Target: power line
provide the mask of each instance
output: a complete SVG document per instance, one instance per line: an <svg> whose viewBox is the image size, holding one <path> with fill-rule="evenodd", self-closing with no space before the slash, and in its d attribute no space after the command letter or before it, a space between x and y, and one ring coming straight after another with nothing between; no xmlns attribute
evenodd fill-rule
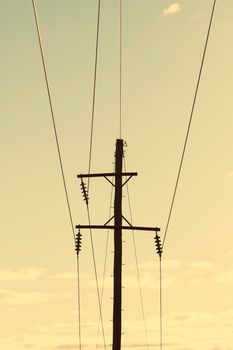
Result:
<svg viewBox="0 0 233 350"><path fill-rule="evenodd" d="M210 19L206 38L200 67L197 82L194 96L190 115L189 120L188 126L186 134L183 148L179 167L174 190L171 203L168 217L166 225L165 232L162 245L164 246L167 235L168 230L172 213L178 186L181 172L183 164L186 148L190 131L192 121L198 93L201 77L204 63L208 44L210 33L211 28L214 14L216 2L218 0L214 0L213 3Z"/></svg>
<svg viewBox="0 0 233 350"><path fill-rule="evenodd" d="M160 256L159 263L159 295L160 315L160 350L162 350L163 344L163 317L162 300L162 260Z"/></svg>
<svg viewBox="0 0 233 350"><path fill-rule="evenodd" d="M104 262L103 277L103 281L101 289L101 307L102 307L104 291L105 283L106 272L107 262L107 256L109 240L110 230L108 230L107 233L107 235L105 247ZM109 209L109 213L108 217L110 220L111 216L112 207L113 193L113 186L111 186L110 203ZM99 325L98 323L97 337L96 346L96 350L98 346L99 332ZM113 183L113 178L112 181ZM100 318L99 321L100 323Z"/></svg>
<svg viewBox="0 0 233 350"><path fill-rule="evenodd" d="M88 174L90 174L91 170L92 156L93 140L94 130L95 108L96 93L97 71L98 61L99 39L100 24L101 4L101 0L99 0L98 3L97 24L96 35L95 55L94 70L93 92L92 103L91 124L89 153L88 170ZM106 349L105 335L103 323L102 308L99 288L97 270L95 254L93 236L91 228L90 231L90 235L92 255L94 268L96 286L97 294L99 309L101 324L103 337L104 347ZM87 207L87 213L89 225L91 225L91 219L89 207L87 202L86 209ZM89 193L90 185L90 179L88 176L88 183L87 188Z"/></svg>
<svg viewBox="0 0 233 350"><path fill-rule="evenodd" d="M56 143L59 160L61 172L65 194L67 205L70 221L71 226L74 240L75 240L75 234L73 220L71 210L70 202L69 198L68 193L65 176L63 164L61 153L58 136L57 130L54 113L53 105L52 100L49 83L47 71L45 60L43 47L42 43L42 39L40 31L39 23L36 6L35 0L32 0L33 9L35 21L37 32L40 50L45 79L50 109L52 120L53 127Z"/></svg>
<svg viewBox="0 0 233 350"><path fill-rule="evenodd" d="M139 290L141 307L143 322L144 326L144 330L145 334L146 342L147 349L149 349L148 335L146 322L144 306L143 299L141 283L139 267L138 260L136 243L134 231L132 229L132 237L133 241L134 253L135 258L137 275ZM130 198L129 191L128 183L126 183L126 187L127 193L128 203L130 218L131 223L133 226L132 210ZM125 158L124 160L124 169L126 173L126 169Z"/></svg>
<svg viewBox="0 0 233 350"><path fill-rule="evenodd" d="M65 176L63 164L60 147L58 136L55 119L53 106L48 77L46 66L44 53L43 49L41 33L40 32L39 21L37 13L36 5L35 0L32 0L33 9L38 38L41 56L44 73L48 97L53 126L56 143L59 160L64 189L70 221L71 226L74 240L75 242L75 234L73 221L68 193ZM79 349L81 350L82 345L81 344L81 313L80 290L80 280L79 261L79 257L77 254L77 278L78 300L78 322L79 344Z"/></svg>
<svg viewBox="0 0 233 350"><path fill-rule="evenodd" d="M119 71L120 79L120 89L119 93L120 97L119 106L119 118L120 136L120 140L122 136L122 0L120 0L120 51L119 49L120 58L119 56L120 62L120 73Z"/></svg>
<svg viewBox="0 0 233 350"><path fill-rule="evenodd" d="M90 232L91 245L92 249L92 255L94 267L95 278L97 294L99 309L100 318L101 322L102 333L103 337L104 347L106 349L105 333L104 330L103 321L102 308L100 294L99 288L97 271L96 260L95 256L94 245L93 236L91 228L90 228L89 232ZM89 226L91 226L91 221L89 207L87 204L87 210Z"/></svg>
<svg viewBox="0 0 233 350"><path fill-rule="evenodd" d="M81 303L80 286L80 276L79 259L79 254L77 254L77 280L78 296L78 324L79 340L79 349L81 350L82 346L81 337Z"/></svg>
<svg viewBox="0 0 233 350"><path fill-rule="evenodd" d="M94 67L94 73L93 90L92 105L91 124L90 140L89 155L88 172L90 175L91 168L92 156L93 140L94 128L95 108L96 92L97 72L98 60L99 40L100 22L101 4L101 0L99 0L98 3L97 25L96 36L95 58ZM88 192L89 190L90 180L88 177Z"/></svg>
<svg viewBox="0 0 233 350"><path fill-rule="evenodd" d="M154 238L155 242L156 251L159 257L159 301L160 317L159 315L160 321L160 350L162 350L163 342L163 332L162 321L163 317L162 312L162 255L163 251L162 247L161 240L160 236L159 236L156 231L156 234Z"/></svg>

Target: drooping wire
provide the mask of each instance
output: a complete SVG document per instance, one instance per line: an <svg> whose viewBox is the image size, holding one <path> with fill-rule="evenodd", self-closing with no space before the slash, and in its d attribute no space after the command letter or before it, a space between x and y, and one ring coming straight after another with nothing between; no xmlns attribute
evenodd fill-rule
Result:
<svg viewBox="0 0 233 350"><path fill-rule="evenodd" d="M77 282L78 296L77 300L78 304L78 325L79 343L79 350L81 350L82 346L81 335L81 302L80 283L80 275L79 258L79 254L81 250L82 238L82 236L80 230L79 230L75 238L75 248L77 255L77 261L76 259L77 265Z"/></svg>
<svg viewBox="0 0 233 350"><path fill-rule="evenodd" d="M105 333L104 329L103 320L102 309L100 293L98 279L96 261L94 248L94 244L92 231L90 228L89 233L90 231L90 235L92 250L92 254L94 269L96 286L98 302L99 310L99 315L101 323L102 332L103 338L104 348L106 349ZM87 204L87 212L89 225L91 225L91 221L90 214L89 206Z"/></svg>
<svg viewBox="0 0 233 350"><path fill-rule="evenodd" d="M95 108L96 93L97 71L98 61L99 39L100 24L101 4L101 0L99 0L98 3L97 24L96 37L95 56L94 71L93 90L92 107L90 133L89 159L88 164L88 174L90 175L91 170L92 156L93 140L94 130ZM93 262L94 268L95 278L97 294L101 324L103 339L104 345L105 350L106 348L105 335L103 323L102 309L98 279L96 262L93 236L91 228L89 231L90 235L92 255ZM87 212L89 227L91 224L91 219L89 205L87 201L86 204ZM89 192L90 188L90 177L88 177L87 191Z"/></svg>
<svg viewBox="0 0 233 350"><path fill-rule="evenodd" d="M88 173L90 174L91 169L92 155L93 139L94 129L95 109L96 92L97 72L98 61L99 41L100 24L101 4L101 0L99 0L98 3L97 25L96 36L95 56L94 69L94 75L93 88L92 105L91 124L90 140L89 153ZM90 179L89 177L88 180L88 190L89 192Z"/></svg>
<svg viewBox="0 0 233 350"><path fill-rule="evenodd" d="M119 95L120 99L119 108L119 126L120 130L119 135L120 133L120 140L122 136L122 0L120 0L120 24L119 22L120 30L120 48L119 53L120 57L119 58L120 62L119 67L120 68L119 75L119 82L120 88Z"/></svg>
<svg viewBox="0 0 233 350"><path fill-rule="evenodd" d="M190 114L188 126L184 142L182 153L175 185L171 203L167 221L163 240L163 246L164 246L167 235L168 230L172 213L178 186L181 172L183 164L186 148L190 132L191 125L192 121L198 93L202 73L206 54L212 23L215 9L216 1L218 0L214 0L213 3L210 19L206 38L200 67L196 86Z"/></svg>
<svg viewBox="0 0 233 350"><path fill-rule="evenodd" d="M66 182L62 158L59 141L56 124L51 94L45 59L44 51L43 49L42 38L40 30L39 22L35 0L32 0L32 4L37 33L40 51L43 68L46 86L50 109L53 127L58 154L60 166L62 178L65 194L66 200L70 221L72 231L74 240L75 242L75 234L73 220L70 203ZM78 299L78 322L79 344L79 349L81 350L82 345L81 344L81 313L80 290L80 279L79 262L79 258L77 254L77 277Z"/></svg>
<svg viewBox="0 0 233 350"><path fill-rule="evenodd" d="M107 257L109 241L110 230L108 228L107 233L107 235L105 247L104 261L103 276L103 281L101 289L101 308L103 303L103 299L105 284L106 273L107 261ZM110 201L108 217L110 220L111 216L112 209L113 193L113 185L111 188ZM98 346L99 332L99 325L98 323L97 337L96 346L96 350ZM100 324L100 320L99 318L99 322ZM113 183L113 178L112 181Z"/></svg>
<svg viewBox="0 0 233 350"><path fill-rule="evenodd" d="M65 194L67 205L70 220L74 241L75 239L75 234L73 220L71 210L70 202L69 198L68 193L65 176L63 164L61 152L59 141L56 124L55 119L53 106L48 77L43 47L42 43L42 39L39 24L35 0L32 0L33 10L35 21L39 44L42 62L44 73L45 80L48 97L50 109L52 120L53 127L56 143L59 160L61 172L63 183Z"/></svg>
<svg viewBox="0 0 233 350"><path fill-rule="evenodd" d="M162 299L162 260L160 256L159 263L159 281L160 279L159 288L159 297L160 303L159 301L160 307L160 350L162 350L163 344L163 316Z"/></svg>
<svg viewBox="0 0 233 350"><path fill-rule="evenodd" d="M81 332L81 300L80 283L80 272L79 259L79 255L77 255L77 280L78 298L78 323L79 341L79 348L80 350L82 349Z"/></svg>
<svg viewBox="0 0 233 350"><path fill-rule="evenodd" d="M155 242L156 252L158 254L159 258L159 300L160 318L160 350L162 350L163 344L163 325L162 320L163 322L162 297L162 259L163 247L161 241L161 239L157 232L157 230L154 238Z"/></svg>
<svg viewBox="0 0 233 350"><path fill-rule="evenodd" d="M58 154L61 172L65 194L67 205L70 221L74 240L75 242L75 234L73 220L70 203L68 193L65 176L63 164L57 131L55 119L53 106L49 83L44 54L41 35L40 30L39 22L35 0L32 0L33 10L35 21L39 44L42 62L44 73L49 103L53 126L56 143ZM79 258L77 254L77 277L78 299L78 319L79 345L79 349L81 350L81 313L80 290L80 279L79 262Z"/></svg>
<svg viewBox="0 0 233 350"><path fill-rule="evenodd" d="M159 236L157 231L156 231L154 239L155 241L156 253L158 254L159 258L159 309L160 327L160 350L162 350L163 344L163 318L162 299L162 257L163 249L160 236Z"/></svg>
<svg viewBox="0 0 233 350"><path fill-rule="evenodd" d="M132 236L134 251L135 260L136 264L137 277L139 289L140 298L142 317L143 318L144 330L145 336L147 349L149 349L149 345L147 327L145 313L144 307L142 290L141 283L139 267L138 260L137 248L136 244L135 235L134 231L132 229ZM133 225L132 209L131 204L128 182L126 184L127 197L128 201L129 212L131 224ZM124 160L124 170L126 173L126 168L125 157Z"/></svg>

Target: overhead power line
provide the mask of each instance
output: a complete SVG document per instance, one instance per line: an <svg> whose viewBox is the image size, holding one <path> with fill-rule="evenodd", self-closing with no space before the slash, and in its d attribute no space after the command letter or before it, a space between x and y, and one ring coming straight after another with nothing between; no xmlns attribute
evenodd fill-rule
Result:
<svg viewBox="0 0 233 350"><path fill-rule="evenodd" d="M55 138L61 171L62 178L65 194L66 200L70 221L72 231L74 240L75 243L75 234L73 220L70 203L66 182L62 158L59 141L56 124L50 88L45 59L43 48L42 40L36 6L35 0L32 0L33 9L38 39L41 56L44 73L45 80L46 84L46 88L49 102L50 110L52 121ZM80 290L80 276L79 261L79 257L77 254L77 279L78 301L78 319L79 349L81 350L82 346L81 341L81 313Z"/></svg>
<svg viewBox="0 0 233 350"><path fill-rule="evenodd" d="M73 235L75 241L75 234L73 220L72 216L70 203L66 182L61 152L59 141L56 124L54 113L54 111L51 94L50 89L49 81L47 71L44 53L39 23L36 6L35 0L32 0L33 9L36 27L38 38L41 56L44 73L45 80L46 84L46 88L48 96L49 103L52 121L55 138L57 149L59 160L62 178L65 194L68 211Z"/></svg>
<svg viewBox="0 0 233 350"><path fill-rule="evenodd" d="M120 87L119 96L120 96L119 103L119 118L120 140L122 136L122 0L120 0L120 21L119 25L120 29L120 33L119 34L120 38L119 56L120 63L119 68L119 89Z"/></svg>
<svg viewBox="0 0 233 350"><path fill-rule="evenodd" d="M138 261L138 256L136 242L134 230L132 230L132 238L133 242L134 254L135 259L137 276L139 291L141 308L143 321L144 329L146 344L147 349L149 350L148 332L147 327L145 313L143 298L142 288L141 283L140 271ZM133 219L131 203L129 189L128 183L126 183L126 188L128 204L130 219L131 224L133 225ZM125 158L124 159L124 168L125 172L127 172Z"/></svg>
<svg viewBox="0 0 233 350"><path fill-rule="evenodd" d="M91 170L92 154L93 142L94 129L95 109L96 92L97 72L98 61L99 41L100 24L101 4L101 0L99 0L98 3L97 25L96 34L95 56L94 69L93 91L92 100L92 109L91 116L90 139L89 154L88 171L89 175ZM88 193L89 191L89 181L90 179L88 177Z"/></svg>
<svg viewBox="0 0 233 350"><path fill-rule="evenodd" d="M96 33L95 53L94 72L93 86L92 107L91 117L90 134L89 154L88 167L88 175L91 171L92 155L93 143L94 132L95 110L96 92L97 74L98 62L99 40L100 25L101 5L101 0L99 0L98 3L97 24ZM99 308L99 313L101 324L103 338L104 348L106 349L105 335L103 322L102 307L100 292L98 280L96 261L93 236L91 228L89 232L90 233L90 237L92 254L94 269L96 286L97 296ZM91 225L91 217L88 202L86 204L88 220L89 225ZM90 186L90 178L88 177L87 190L89 194Z"/></svg>
<svg viewBox="0 0 233 350"><path fill-rule="evenodd" d="M184 159L186 149L189 136L195 108L201 77L205 60L208 43L214 14L216 3L217 0L214 0L213 3L210 19L206 38L200 67L196 86L190 115L189 119L188 126L185 138L182 152L178 171L171 203L167 221L163 240L163 246L164 246L167 235L168 230L172 213L176 196L178 186Z"/></svg>

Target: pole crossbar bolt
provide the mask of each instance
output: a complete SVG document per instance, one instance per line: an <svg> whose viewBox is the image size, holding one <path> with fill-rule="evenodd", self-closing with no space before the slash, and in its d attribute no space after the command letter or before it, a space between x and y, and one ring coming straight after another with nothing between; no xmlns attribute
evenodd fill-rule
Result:
<svg viewBox="0 0 233 350"><path fill-rule="evenodd" d="M88 204L89 199L88 194L87 187L83 180L81 180L81 185L80 183L81 190L83 197L83 198L86 203L87 206Z"/></svg>
<svg viewBox="0 0 233 350"><path fill-rule="evenodd" d="M77 256L81 250L82 238L82 234L81 236L80 229L76 235L75 240L75 249L77 253Z"/></svg>
<svg viewBox="0 0 233 350"><path fill-rule="evenodd" d="M155 241L156 251L160 258L161 258L163 252L162 248L161 239L159 235L158 235L156 231L156 234L154 238Z"/></svg>

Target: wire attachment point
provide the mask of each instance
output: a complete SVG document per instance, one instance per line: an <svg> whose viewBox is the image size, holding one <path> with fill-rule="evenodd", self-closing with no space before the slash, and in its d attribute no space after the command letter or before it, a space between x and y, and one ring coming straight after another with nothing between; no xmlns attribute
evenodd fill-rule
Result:
<svg viewBox="0 0 233 350"><path fill-rule="evenodd" d="M162 249L161 239L157 232L156 233L156 234L154 238L155 241L156 251L160 258L162 257L163 250Z"/></svg>
<svg viewBox="0 0 233 350"><path fill-rule="evenodd" d="M81 250L82 239L82 235L80 231L80 229L76 235L75 240L75 249L77 253L77 256Z"/></svg>
<svg viewBox="0 0 233 350"><path fill-rule="evenodd" d="M86 203L87 206L88 204L88 202L89 200L87 186L81 178L81 186L80 184L82 194L83 196L83 198Z"/></svg>

